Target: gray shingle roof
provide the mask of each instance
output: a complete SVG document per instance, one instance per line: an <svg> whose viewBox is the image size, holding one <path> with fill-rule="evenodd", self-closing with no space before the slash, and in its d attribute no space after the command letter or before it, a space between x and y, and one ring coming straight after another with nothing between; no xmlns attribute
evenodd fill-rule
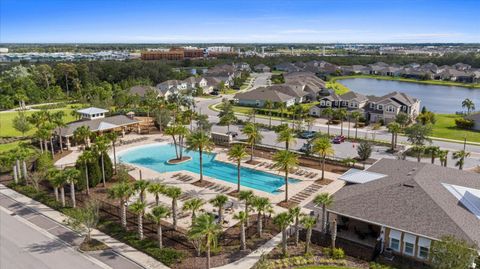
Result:
<svg viewBox="0 0 480 269"><path fill-rule="evenodd" d="M234 98L236 99L243 100L269 100L275 102L284 102L292 99L296 97L283 93L284 92L278 90L274 90L273 91L271 87L261 87L247 92L237 93Z"/></svg>
<svg viewBox="0 0 480 269"><path fill-rule="evenodd" d="M333 212L387 226L393 228L436 239L446 235L452 235L470 242L480 242L480 220L463 206L441 183L446 183L480 190L480 175L475 173L423 163L388 159L382 159L369 168L368 171L387 175L387 177L366 183L346 186L334 194L334 204L328 209ZM310 208L320 210L309 203Z"/></svg>
<svg viewBox="0 0 480 269"><path fill-rule="evenodd" d="M123 126L139 123L140 121L130 118L124 115L118 115L109 117L91 120L83 120L77 121L70 123L65 127L61 128L61 132L62 136L67 137L72 136L76 129L82 126L88 126L90 130L94 132L102 130L107 130Z"/></svg>

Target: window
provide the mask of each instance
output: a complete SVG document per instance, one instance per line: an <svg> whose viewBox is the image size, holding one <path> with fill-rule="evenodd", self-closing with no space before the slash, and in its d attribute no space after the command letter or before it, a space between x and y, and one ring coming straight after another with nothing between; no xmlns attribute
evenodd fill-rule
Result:
<svg viewBox="0 0 480 269"><path fill-rule="evenodd" d="M325 105L325 101L323 99L320 103L321 106L324 106Z"/></svg>
<svg viewBox="0 0 480 269"><path fill-rule="evenodd" d="M394 108L392 106L388 106L387 111L390 112L394 112Z"/></svg>
<svg viewBox="0 0 480 269"><path fill-rule="evenodd" d="M423 247L421 246L419 247L418 256L419 258L426 259L428 258L429 250L427 247Z"/></svg>
<svg viewBox="0 0 480 269"><path fill-rule="evenodd" d="M390 248L396 251L399 251L400 249L400 240L399 240L395 238L391 238L390 241Z"/></svg>
<svg viewBox="0 0 480 269"><path fill-rule="evenodd" d="M383 110L383 105L378 105L378 107L376 107L380 110Z"/></svg>
<svg viewBox="0 0 480 269"><path fill-rule="evenodd" d="M413 244L409 242L405 242L404 245L404 254L406 254L412 256L413 256L414 252L414 244Z"/></svg>
<svg viewBox="0 0 480 269"><path fill-rule="evenodd" d="M375 106L374 102L373 104L372 102L370 105L370 109L371 107L373 109Z"/></svg>

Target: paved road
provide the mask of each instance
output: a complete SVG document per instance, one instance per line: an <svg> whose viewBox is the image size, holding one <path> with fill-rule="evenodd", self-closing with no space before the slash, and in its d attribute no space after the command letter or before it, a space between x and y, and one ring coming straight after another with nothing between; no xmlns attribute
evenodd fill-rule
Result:
<svg viewBox="0 0 480 269"><path fill-rule="evenodd" d="M221 98L215 99L203 100L197 103L197 111L209 115L209 118L212 123L218 123L218 112L209 109L208 107L219 102L224 98L232 98L232 95L226 95ZM344 158L357 156L356 149L356 143L347 142L340 145L334 145L336 156ZM452 152L463 149L463 145L458 143L439 141L433 141L432 144L450 151L448 163L447 161L448 166L453 167L456 161L452 159ZM465 169L480 165L480 146L472 145L467 145L466 150L472 153L470 157L465 160ZM373 131L369 130L364 130L358 129L358 137L362 138L366 136L371 139L373 134L376 140L391 141L391 134L384 130ZM384 157L387 158L396 158L390 154L386 153L387 147L378 146L373 149L372 157L376 159ZM274 146L280 146L275 142L276 138L275 132L266 130L262 132L264 136L262 143ZM317 123L311 129L325 133L327 132L327 126L323 124ZM267 83L265 78L257 76L253 84L257 87L262 86L262 83ZM215 125L211 129L216 132L226 132L228 127ZM340 134L340 126L330 126L330 134ZM299 149L306 140L298 139L296 145L291 148L295 149ZM256 122L268 124L269 119L256 117ZM408 143L407 138L399 135L398 140L401 143ZM232 125L230 129L239 133L238 127ZM272 120L272 125L277 125L281 122L277 120ZM431 162L427 157L421 161L427 162ZM354 130L352 127L350 135L354 136ZM239 116L240 119L246 119L246 116ZM345 136L347 128L345 123L344 129ZM406 158L410 160L417 160L414 158Z"/></svg>
<svg viewBox="0 0 480 269"><path fill-rule="evenodd" d="M63 268L86 269L99 269L103 268L72 249L64 245L60 240L51 238L40 232L23 222L21 218L9 215L0 209L0 268L5 269L29 269L33 268L38 269L52 269Z"/></svg>

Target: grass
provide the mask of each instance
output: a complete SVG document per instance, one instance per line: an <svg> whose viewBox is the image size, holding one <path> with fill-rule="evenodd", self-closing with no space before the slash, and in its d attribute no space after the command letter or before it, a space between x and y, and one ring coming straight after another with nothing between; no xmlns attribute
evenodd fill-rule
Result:
<svg viewBox="0 0 480 269"><path fill-rule="evenodd" d="M411 79L399 77L384 76L370 75L353 75L349 76L344 76L332 77L329 82L339 84L337 80L345 79L358 78L367 78L383 80L388 80L406 82L412 83L427 84L435 85L450 86L456 86L470 88L480 88L480 83L472 84L474 83L464 83L451 81L433 80L423 80Z"/></svg>
<svg viewBox="0 0 480 269"><path fill-rule="evenodd" d="M15 137L22 136L22 134L13 128L13 119L17 116L18 112L7 112L3 113L0 113L0 137ZM53 109L49 111L57 111L61 110L64 111L65 115L64 119L66 123L70 122L75 120L75 117L71 115L72 108L69 105L67 108L59 109ZM28 136L34 134L37 129L33 128L24 135ZM28 116L34 113L36 111L27 111L26 114Z"/></svg>
<svg viewBox="0 0 480 269"><path fill-rule="evenodd" d="M346 267L330 266L307 266L303 267L299 267L295 269L354 269L356 268Z"/></svg>
<svg viewBox="0 0 480 269"><path fill-rule="evenodd" d="M326 88L332 89L334 90L336 94L340 95L346 93L350 91L350 89L334 79L332 79L326 83Z"/></svg>
<svg viewBox="0 0 480 269"><path fill-rule="evenodd" d="M471 130L465 130L456 128L455 119L463 117L461 115L449 114L436 114L436 122L433 127L432 136L435 137L449 139L459 140L463 141L466 136L468 142L480 142L480 132Z"/></svg>
<svg viewBox="0 0 480 269"><path fill-rule="evenodd" d="M6 144L0 144L0 154L11 150L15 148L19 145L20 141L15 141L17 142L14 142Z"/></svg>

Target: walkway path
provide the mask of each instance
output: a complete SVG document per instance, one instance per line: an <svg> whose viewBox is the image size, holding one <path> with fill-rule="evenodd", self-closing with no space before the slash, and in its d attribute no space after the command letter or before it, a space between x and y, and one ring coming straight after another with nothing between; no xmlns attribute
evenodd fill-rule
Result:
<svg viewBox="0 0 480 269"><path fill-rule="evenodd" d="M58 238L71 247L77 247L82 240L83 236L71 230L63 224L67 217L61 213L46 206L0 184L0 190L1 206L23 217L36 226L39 231L45 231ZM105 264L104 268L127 269L147 268L148 269L165 269L169 268L151 257L95 229L92 233L92 238L103 242L111 248L110 250L88 253L89 258L97 260L97 264Z"/></svg>

